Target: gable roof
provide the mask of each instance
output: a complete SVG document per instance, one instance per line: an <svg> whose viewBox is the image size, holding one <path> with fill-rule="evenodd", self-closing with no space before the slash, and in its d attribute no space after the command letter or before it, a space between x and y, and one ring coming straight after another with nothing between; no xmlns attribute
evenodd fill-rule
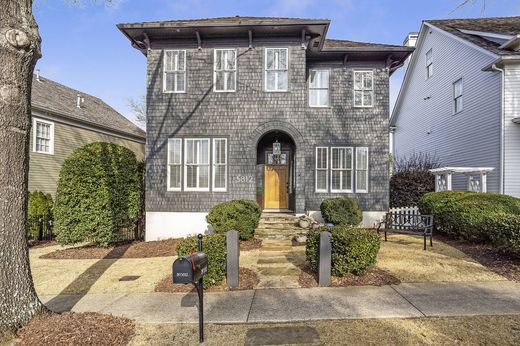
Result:
<svg viewBox="0 0 520 346"><path fill-rule="evenodd" d="M512 50L499 48L500 44L477 35L466 33L460 30L467 30L514 36L520 35L520 16L514 16L510 17L498 17L482 18L460 19L434 20L426 20L425 23L430 24L436 27L459 37L480 47L499 55L516 55L519 53Z"/></svg>
<svg viewBox="0 0 520 346"><path fill-rule="evenodd" d="M99 98L68 87L41 76L38 79L34 74L32 84L31 108L55 114L66 118L121 134L144 139L146 138L146 133ZM77 106L77 101L78 93L83 99L80 109Z"/></svg>

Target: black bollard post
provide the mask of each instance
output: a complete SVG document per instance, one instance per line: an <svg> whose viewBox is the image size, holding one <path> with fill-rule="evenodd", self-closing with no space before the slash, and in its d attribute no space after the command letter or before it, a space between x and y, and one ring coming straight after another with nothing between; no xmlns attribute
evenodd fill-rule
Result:
<svg viewBox="0 0 520 346"><path fill-rule="evenodd" d="M204 342L204 322L203 311L204 313L203 306L203 278L202 276L199 280L197 287L198 294L199 298L199 342L202 343ZM198 251L202 253L202 241L203 235L199 233L198 238Z"/></svg>

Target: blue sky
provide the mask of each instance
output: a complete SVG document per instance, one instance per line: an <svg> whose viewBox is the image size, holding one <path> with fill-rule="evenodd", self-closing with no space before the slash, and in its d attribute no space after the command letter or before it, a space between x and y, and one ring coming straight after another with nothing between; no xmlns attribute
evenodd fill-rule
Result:
<svg viewBox="0 0 520 346"><path fill-rule="evenodd" d="M102 1L84 0L78 5L72 5L73 0L35 0L34 11L41 32L43 57L37 65L43 76L101 98L131 120L133 116L126 104L129 97L137 98L145 94L146 78L146 61L144 56L130 46L129 42L115 27L116 23L140 21L182 19L237 15L248 16L270 16L326 18L332 21L327 38L333 38L396 44L402 44L404 38L408 32L418 30L423 19L432 19L520 15L520 0L486 0L486 12L482 13L482 0L475 0L476 4L456 10L457 6L462 0L281 0L228 1L206 0L115 0L113 5L106 5ZM400 69L391 79L391 94L392 104L398 93L403 73Z"/></svg>

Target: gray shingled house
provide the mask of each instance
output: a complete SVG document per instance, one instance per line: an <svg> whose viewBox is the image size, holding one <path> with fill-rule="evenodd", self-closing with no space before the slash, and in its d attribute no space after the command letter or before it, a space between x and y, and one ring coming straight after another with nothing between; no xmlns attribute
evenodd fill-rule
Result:
<svg viewBox="0 0 520 346"><path fill-rule="evenodd" d="M388 208L388 159L389 77L403 62L414 48L325 38L331 21L319 19L240 17L203 19L120 24L118 28L147 59L147 127L146 236L149 240L193 234L206 228L205 215L216 203L239 198L256 199L264 210L301 214L307 211L316 214L323 199L344 196L357 198L364 212L364 222L368 224Z"/></svg>
<svg viewBox="0 0 520 346"><path fill-rule="evenodd" d="M144 146L146 135L143 131L100 99L42 77L37 73L33 78L32 84L31 107L33 121L30 142L29 191L39 190L54 195L62 163L73 150L86 144L100 141L118 144L133 150L138 159L144 159Z"/></svg>

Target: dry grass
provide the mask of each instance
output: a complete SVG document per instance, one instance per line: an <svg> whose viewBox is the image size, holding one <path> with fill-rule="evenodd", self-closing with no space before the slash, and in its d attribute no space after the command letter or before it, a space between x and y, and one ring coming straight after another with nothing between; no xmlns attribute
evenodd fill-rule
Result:
<svg viewBox="0 0 520 346"><path fill-rule="evenodd" d="M387 242L381 241L381 248L377 260L377 266L388 271L403 282L453 282L476 281L489 281L506 280L505 278L489 270L475 260L455 248L437 240L434 238L433 248L428 246L426 251L423 250L422 237L403 235L389 235Z"/></svg>
<svg viewBox="0 0 520 346"><path fill-rule="evenodd" d="M248 331L258 328L272 328L274 334L288 326L307 327L315 328L320 336L320 345L342 345L346 344L365 345L512 345L518 345L520 341L520 316L478 316L476 317L418 318L400 319L378 319L310 322L280 324L246 324L224 325L207 324L205 331L206 338L205 345L245 345ZM198 343L198 326L194 324L168 325L145 324L138 326L135 338L131 341L130 345L194 345Z"/></svg>

